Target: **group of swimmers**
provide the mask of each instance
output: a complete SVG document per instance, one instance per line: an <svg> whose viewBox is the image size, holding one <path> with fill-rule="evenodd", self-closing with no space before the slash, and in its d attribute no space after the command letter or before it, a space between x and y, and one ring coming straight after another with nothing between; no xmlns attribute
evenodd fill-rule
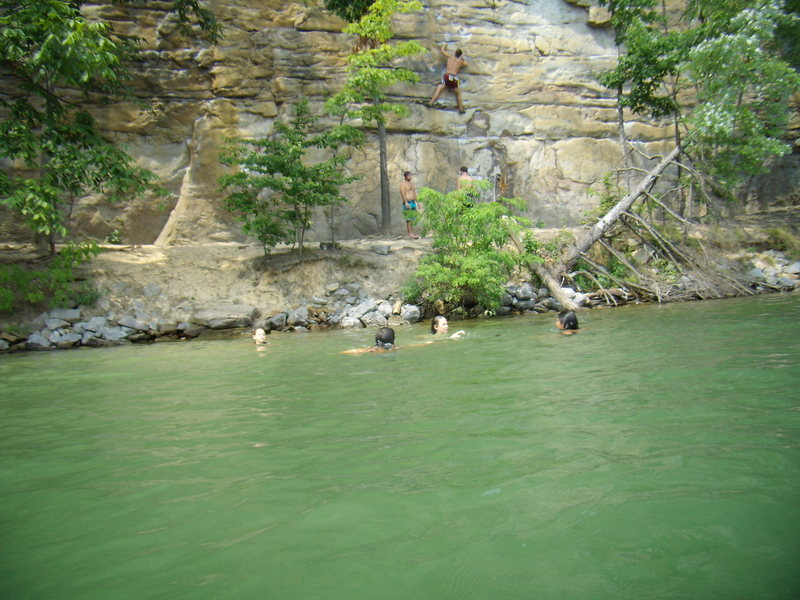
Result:
<svg viewBox="0 0 800 600"><path fill-rule="evenodd" d="M395 333L393 329L389 327L383 327L378 330L375 339L375 345L371 347L347 350L342 352L344 354L360 354L370 352L384 352L396 350L400 347L395 344ZM449 325L447 319L441 315L436 315L431 322L431 333L435 335L447 336L451 339L458 339L466 334L465 330L460 330L448 336L449 330ZM433 343L432 341L427 341L423 344L428 344Z"/></svg>
<svg viewBox="0 0 800 600"><path fill-rule="evenodd" d="M379 329L376 334L374 346L343 351L342 354L358 354L372 352L384 352L396 350L400 347L395 344L395 330L389 327L384 327ZM564 310L559 313L555 323L558 330L565 335L570 335L578 332L579 328L577 316L574 311ZM466 335L465 331L461 330L449 335L449 324L445 316L437 315L431 320L431 334L445 336L451 339L458 339ZM266 344L267 332L262 328L257 328L252 337L253 341L258 345ZM429 341L425 344L434 342Z"/></svg>

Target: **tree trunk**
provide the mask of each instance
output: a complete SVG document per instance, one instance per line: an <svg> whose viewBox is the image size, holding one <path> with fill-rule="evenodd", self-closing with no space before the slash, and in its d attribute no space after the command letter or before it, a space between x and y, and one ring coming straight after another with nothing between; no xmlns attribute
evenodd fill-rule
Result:
<svg viewBox="0 0 800 600"><path fill-rule="evenodd" d="M628 210L639 197L660 175L680 153L680 147L676 146L638 185L634 190L621 200L598 221L575 246L568 249L562 257L560 263L549 270L544 264L534 264L533 269L541 281L549 290L553 298L561 304L565 309L572 310L579 308L572 300L563 293L559 280L561 274L569 270L590 247Z"/></svg>
<svg viewBox="0 0 800 600"><path fill-rule="evenodd" d="M532 268L541 281L547 288L554 299L566 310L576 310L580 308L572 299L563 292L560 283L548 270L543 264L535 263Z"/></svg>
<svg viewBox="0 0 800 600"><path fill-rule="evenodd" d="M543 283L548 289L555 300L560 303L562 307L568 310L577 310L579 307L563 292L559 282L554 277L542 263L533 263L532 269ZM508 221L504 220L502 222L506 228L510 239L513 243L520 254L525 252L523 243L508 226Z"/></svg>
<svg viewBox="0 0 800 600"><path fill-rule="evenodd" d="M622 88L617 89L617 106L618 128L620 147L622 154L622 163L625 170L625 186L631 186L632 172L628 169L631 165L631 148L629 144L625 130L624 110L620 101L623 94Z"/></svg>
<svg viewBox="0 0 800 600"><path fill-rule="evenodd" d="M577 262L581 255L589 249L617 220L621 215L628 211L641 194L651 185L680 153L680 147L676 146L638 185L635 189L621 200L598 221L575 246L569 249L562 258L559 266L550 272L555 273L560 273L569 269Z"/></svg>
<svg viewBox="0 0 800 600"><path fill-rule="evenodd" d="M380 186L381 208L381 231L382 235L387 236L391 234L391 209L387 162L386 131L384 123L379 121L378 126L379 157L380 165Z"/></svg>

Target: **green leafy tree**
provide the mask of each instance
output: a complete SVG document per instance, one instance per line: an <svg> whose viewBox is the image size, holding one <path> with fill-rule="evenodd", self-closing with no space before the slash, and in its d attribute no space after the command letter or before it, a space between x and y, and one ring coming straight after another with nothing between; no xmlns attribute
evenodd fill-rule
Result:
<svg viewBox="0 0 800 600"><path fill-rule="evenodd" d="M128 96L131 76L128 66L137 55L139 40L115 35L107 22L88 22L80 12L81 2L57 0L0 0L0 62L10 84L0 89L0 157L4 161L0 173L0 202L18 214L33 231L46 237L54 254L56 238L68 235L66 218L75 199L90 193L103 193L115 201L155 189L155 176L149 171L136 167L128 154L102 137L91 114L84 106L89 103L106 103ZM177 0L172 7L179 22L187 31L194 24L213 39L219 38L220 30L212 15L195 0Z"/></svg>
<svg viewBox="0 0 800 600"><path fill-rule="evenodd" d="M114 200L124 200L147 190L158 191L153 173L135 166L131 157L102 136L87 106L110 102L129 96L130 66L138 55L139 39L115 35L110 25L101 21L88 21L80 12L81 2L77 0L0 0L0 66L4 80L0 92L0 203L18 215L34 233L47 240L51 255L56 253L56 240L68 238L68 216L75 200L90 193L101 193ZM92 243L71 243L60 252L65 256L52 260L46 273L27 271L20 266L13 278L7 270L0 280L0 293L16 302L3 302L7 308L22 299L33 304L45 300L49 293L57 302L66 302L64 278L73 276L71 266L97 253ZM182 31L202 34L214 41L221 35L221 29L211 13L196 0L174 0L171 9ZM24 279L32 283L27 286L16 285Z"/></svg>
<svg viewBox="0 0 800 600"><path fill-rule="evenodd" d="M352 126L340 125L320 133L311 133L317 119L310 114L308 103L305 99L296 105L293 118L288 124L280 120L275 120L275 134L269 138L233 140L221 159L224 164L235 167L238 171L220 178L222 187L229 192L225 199L225 206L231 211L239 215L245 233L255 236L262 244L266 253L278 243L298 243L302 251L305 230L311 225L312 209L317 206L334 206L347 201L339 192L339 187L357 178L343 174L346 159L339 151L342 147L360 145L364 134ZM323 160L315 160L320 150L328 156Z"/></svg>
<svg viewBox="0 0 800 600"><path fill-rule="evenodd" d="M514 240L520 240L525 225L529 224L526 219L513 215L514 211L524 208L524 202L518 199L501 199L497 202L475 203L469 191L460 190L444 194L429 188L423 188L418 196L425 207L422 226L432 232L433 253L423 258L413 280L407 287L409 296L420 296L422 300L431 303L441 300L451 307L463 310L465 306L476 304L488 311L494 311L499 307L508 281L516 269L536 259L519 247L514 247ZM473 185L484 190L488 183L477 181Z"/></svg>
<svg viewBox="0 0 800 600"><path fill-rule="evenodd" d="M788 16L786 19L782 19L777 28L777 44L780 55L796 69L794 70L800 70L800 0L785 0L784 8Z"/></svg>
<svg viewBox="0 0 800 600"><path fill-rule="evenodd" d="M416 40L389 44L393 34L391 20L395 14L421 10L422 6L419 1L376 0L358 21L347 26L344 31L358 36L360 41L356 52L349 57L347 69L348 77L342 90L327 102L327 107L330 112L345 118L360 120L365 128L375 127L378 135L381 211L381 233L388 235L391 229L391 210L387 162L386 121L388 114L407 115L407 106L387 101L387 89L394 84L418 82L420 76L408 69L396 65L400 59L427 52Z"/></svg>
<svg viewBox="0 0 800 600"><path fill-rule="evenodd" d="M212 43L217 43L223 36L223 27L216 19L214 13L205 7L203 0L172 0L171 9L180 29L185 35L207 39ZM122 3L135 3L139 0L122 0Z"/></svg>
<svg viewBox="0 0 800 600"><path fill-rule="evenodd" d="M726 188L733 187L745 177L763 172L770 158L790 153L790 146L782 139L789 117L789 101L792 93L800 89L800 76L789 64L778 58L775 51L776 26L786 16L778 2L751 2L741 10L728 13L720 9L706 20L704 39L689 50L686 70L696 92L697 105L685 118L686 129L685 143L698 168L712 176Z"/></svg>
<svg viewBox="0 0 800 600"><path fill-rule="evenodd" d="M68 244L42 268L33 268L16 264L0 265L0 313L12 313L21 309L26 305L46 305L52 307L67 307L92 304L99 296L98 292L90 282L84 281L76 284L74 269L87 260L99 254L100 248L95 241Z"/></svg>
<svg viewBox="0 0 800 600"><path fill-rule="evenodd" d="M74 5L56 0L13 0L0 3L0 62L17 86L3 89L0 101L4 117L0 123L0 153L7 166L0 173L0 201L19 214L34 232L48 236L52 254L55 250L55 237L68 234L61 206L88 192L109 192L116 197L143 191L152 182L152 175L132 166L130 156L100 137L91 114L77 104L93 93L106 100L124 95L127 73L122 64L133 56L136 45L130 40L114 40L106 23L88 23Z"/></svg>
<svg viewBox="0 0 800 600"><path fill-rule="evenodd" d="M349 23L356 22L364 16L368 11L374 0L325 0L325 7L338 16Z"/></svg>
<svg viewBox="0 0 800 600"><path fill-rule="evenodd" d="M676 141L691 159L702 186L728 193L747 177L764 171L771 158L787 153L791 148L781 139L788 120L790 95L800 88L799 75L782 56L790 57L798 44L785 36L797 26L796 9L785 11L783 3L773 0L688 0L682 13L670 12L663 5L652 0L608 0L618 41L625 48L616 68L601 79L604 84L618 91L620 106L657 118L669 115L675 123Z"/></svg>

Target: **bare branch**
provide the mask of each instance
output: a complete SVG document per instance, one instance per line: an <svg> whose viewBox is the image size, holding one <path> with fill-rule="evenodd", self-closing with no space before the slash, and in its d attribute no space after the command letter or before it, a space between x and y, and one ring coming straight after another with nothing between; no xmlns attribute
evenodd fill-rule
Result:
<svg viewBox="0 0 800 600"><path fill-rule="evenodd" d="M639 280L648 279L640 273L624 256L624 255L608 243L602 238L598 241L602 246L619 260L622 264L636 275Z"/></svg>
<svg viewBox="0 0 800 600"><path fill-rule="evenodd" d="M644 219L634 213L626 212L624 217L633 219L645 229L662 248L667 255L666 257L678 267L683 272L681 261L686 264L696 265L692 259L681 252L671 243L667 240Z"/></svg>
<svg viewBox="0 0 800 600"><path fill-rule="evenodd" d="M594 282L597 287L597 293L602 293L607 303L617 306L618 304L613 295L609 294L602 284L599 281L591 272L584 270L578 270L566 275L574 282L576 276L580 275L588 277Z"/></svg>
<svg viewBox="0 0 800 600"><path fill-rule="evenodd" d="M689 221L685 219L647 191L643 194L649 199L656 203L674 218L679 221L687 225L695 225Z"/></svg>
<svg viewBox="0 0 800 600"><path fill-rule="evenodd" d="M588 231L584 238L565 254L559 267L553 272L563 272L569 269L617 220L621 215L627 211L644 191L648 189L679 154L682 148L676 146L638 185L634 190L621 200Z"/></svg>

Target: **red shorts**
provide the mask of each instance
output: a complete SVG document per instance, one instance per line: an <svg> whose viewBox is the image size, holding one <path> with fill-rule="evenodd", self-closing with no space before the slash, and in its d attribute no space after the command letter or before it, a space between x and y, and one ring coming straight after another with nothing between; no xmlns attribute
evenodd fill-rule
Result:
<svg viewBox="0 0 800 600"><path fill-rule="evenodd" d="M442 82L446 87L455 89L459 87L459 80L457 76L449 73L445 73L442 77Z"/></svg>

